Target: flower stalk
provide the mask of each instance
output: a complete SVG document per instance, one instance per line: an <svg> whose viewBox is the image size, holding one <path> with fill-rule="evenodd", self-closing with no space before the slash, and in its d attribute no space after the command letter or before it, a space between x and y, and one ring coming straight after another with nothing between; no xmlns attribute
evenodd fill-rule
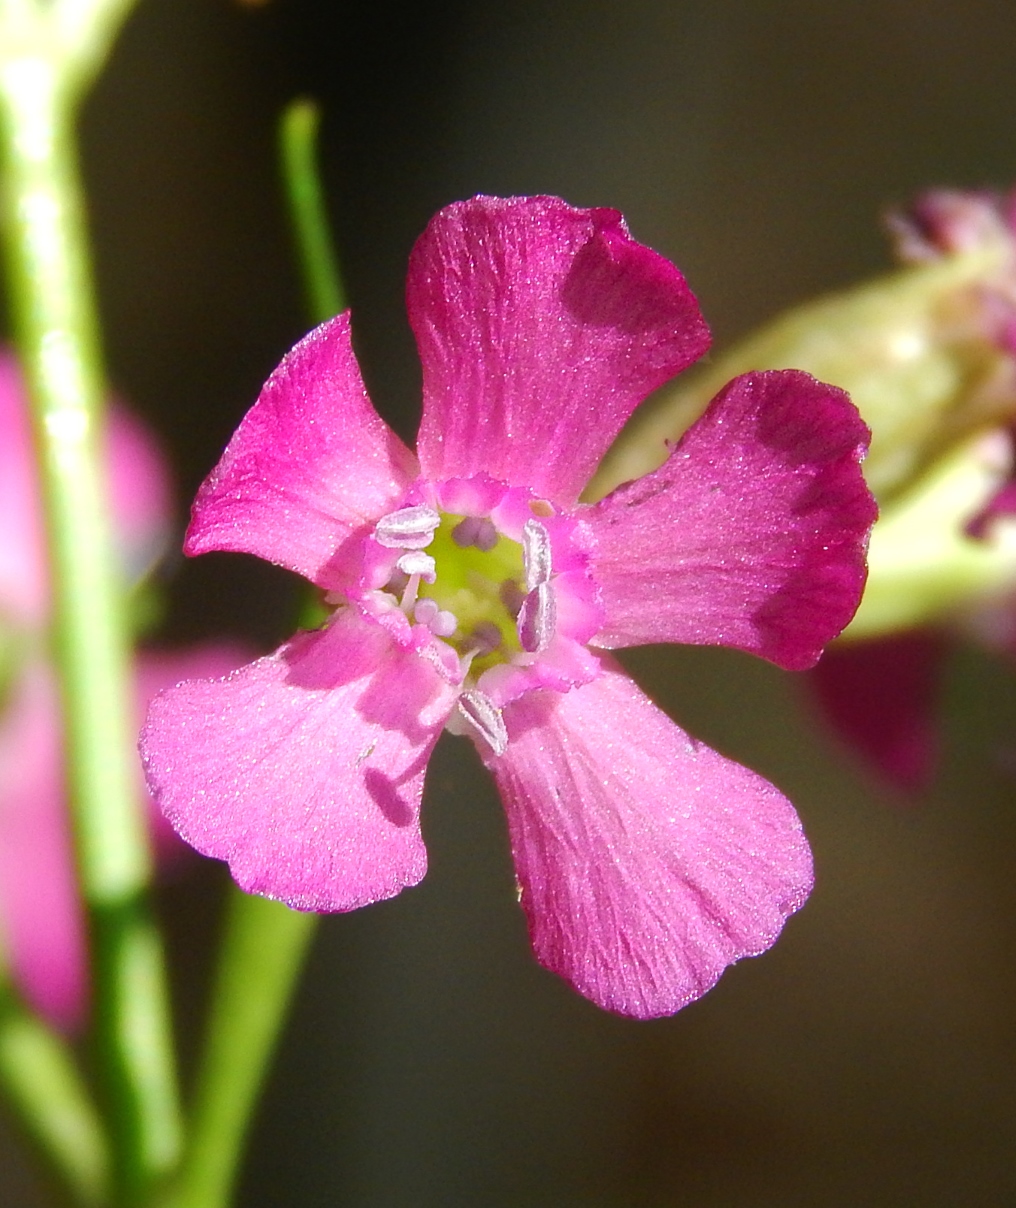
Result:
<svg viewBox="0 0 1016 1208"><path fill-rule="evenodd" d="M10 1L0 6L0 220L16 342L30 390L50 548L56 655L60 673L67 745L67 770L82 893L90 913L95 954L95 1036L110 1119L115 1203L141 1203L151 1184L175 1164L179 1143L178 1114L161 943L144 898L151 866L136 782L127 665L128 640L123 595L112 556L108 503L97 454L104 418L105 382L74 139L76 104L130 6L127 0L69 0L48 6Z"/></svg>

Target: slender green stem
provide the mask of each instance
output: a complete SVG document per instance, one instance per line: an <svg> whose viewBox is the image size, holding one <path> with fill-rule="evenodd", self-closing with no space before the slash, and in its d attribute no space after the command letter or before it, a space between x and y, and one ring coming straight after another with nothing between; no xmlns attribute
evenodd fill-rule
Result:
<svg viewBox="0 0 1016 1208"><path fill-rule="evenodd" d="M108 1203L110 1167L108 1145L103 1124L83 1082L73 1056L65 1042L22 1005L6 988L0 988L0 1080L26 1131L50 1161L76 1201L86 1208L99 1208Z"/></svg>
<svg viewBox="0 0 1016 1208"><path fill-rule="evenodd" d="M110 14L126 12L127 4L73 2L30 6L34 16L26 23L24 5L0 8L0 218L17 344L27 375L38 447L49 538L55 609L55 631L67 740L67 768L82 891L90 912L96 956L96 1036L110 1110L116 1196L121 1204L139 1203L151 1182L173 1166L179 1146L178 1112L160 941L144 900L150 861L137 789L124 604L112 556L107 502L98 459L105 391L82 198L73 143L74 115L82 65L72 54L64 58L58 22L74 10L78 35L85 37L87 9L111 38Z"/></svg>
<svg viewBox="0 0 1016 1208"><path fill-rule="evenodd" d="M231 888L221 957L190 1124L189 1139L179 1180L167 1199L172 1208L223 1208L230 1203L249 1122L318 917L293 911L280 904Z"/></svg>
<svg viewBox="0 0 1016 1208"><path fill-rule="evenodd" d="M316 102L302 97L290 103L284 111L279 126L280 159L292 226L308 304L313 322L320 323L345 309L346 303L327 217L324 195L317 166L317 136L320 123L320 113Z"/></svg>

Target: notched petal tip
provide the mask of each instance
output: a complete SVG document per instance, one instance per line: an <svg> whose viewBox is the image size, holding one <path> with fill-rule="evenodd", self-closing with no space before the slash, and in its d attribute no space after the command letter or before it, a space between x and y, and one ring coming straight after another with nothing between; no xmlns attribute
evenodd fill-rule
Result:
<svg viewBox="0 0 1016 1208"><path fill-rule="evenodd" d="M394 895L423 877L427 860L418 824L425 765L458 693L427 660L398 646L380 626L347 608L323 631L299 635L276 652L218 681L187 680L155 698L139 743L149 784L163 812L183 838L204 854L227 861L239 885L302 910L347 911Z"/></svg>
<svg viewBox="0 0 1016 1208"><path fill-rule="evenodd" d="M698 358L709 344L708 332L695 299L678 269L663 257L632 239L616 210L575 208L555 197L476 198L444 208L428 226L413 251L407 285L408 307L424 370L424 411L418 446L423 472L435 481L486 472L509 485L526 486L551 503L572 505L626 419L647 394Z"/></svg>
<svg viewBox="0 0 1016 1208"><path fill-rule="evenodd" d="M593 508L587 520L596 540L591 570L602 592L606 621L595 642L610 647L665 641L727 645L743 649L795 671L814 665L824 646L842 631L856 611L865 582L867 541L878 510L859 468L870 434L846 393L797 370L746 374L730 383L676 446L661 469L620 488Z"/></svg>
<svg viewBox="0 0 1016 1208"><path fill-rule="evenodd" d="M510 741L503 757L488 760L505 802L518 880L537 959L603 1008L639 1019L671 1014L710 989L730 963L765 950L777 939L786 917L802 905L812 886L811 856L793 807L770 783L686 736L614 665L608 664L598 678L567 693L533 692L504 709Z"/></svg>

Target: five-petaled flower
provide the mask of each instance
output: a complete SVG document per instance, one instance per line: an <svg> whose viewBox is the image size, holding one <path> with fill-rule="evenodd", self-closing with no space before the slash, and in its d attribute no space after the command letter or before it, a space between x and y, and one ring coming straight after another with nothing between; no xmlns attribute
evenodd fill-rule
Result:
<svg viewBox="0 0 1016 1208"><path fill-rule="evenodd" d="M766 949L811 889L811 857L793 808L771 784L688 737L641 693L607 652L616 647L667 641L732 645L791 668L809 667L852 616L864 581L864 547L875 509L858 469L868 433L845 394L796 371L751 374L730 383L657 471L590 506L578 494L637 403L706 350L709 335L685 279L667 260L631 239L617 211L575 209L554 198L474 199L440 211L412 252L407 301L424 371L423 417L415 456L384 424L367 400L351 348L347 316L328 321L295 346L272 376L195 501L186 551L245 550L299 572L321 588L335 609L326 625L222 680L184 682L155 699L141 741L148 780L170 822L201 852L227 860L240 886L310 911L349 910L396 894L425 874L419 812L425 764L443 727L471 736L497 782L506 808L521 897L537 958L602 1007L641 1018L669 1014L706 991L730 962Z"/></svg>

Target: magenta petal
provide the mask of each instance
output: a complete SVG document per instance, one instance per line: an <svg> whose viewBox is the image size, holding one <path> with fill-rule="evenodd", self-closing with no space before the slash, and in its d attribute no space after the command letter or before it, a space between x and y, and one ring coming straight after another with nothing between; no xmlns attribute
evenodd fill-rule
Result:
<svg viewBox="0 0 1016 1208"><path fill-rule="evenodd" d="M0 927L3 950L15 983L28 1003L59 1030L74 1031L83 1024L88 1000L88 973L83 915L77 892L69 822L65 801L57 687L47 669L40 664L29 667L18 681L0 719Z"/></svg>
<svg viewBox="0 0 1016 1208"><path fill-rule="evenodd" d="M253 652L237 643L227 642L211 642L189 647L160 651L142 651L137 653L134 666L137 713L136 729L140 729L149 705L156 694L187 679L224 676L251 660ZM170 866L177 856L188 851L146 791L149 827L160 867ZM144 779L138 764L139 789L145 790Z"/></svg>
<svg viewBox="0 0 1016 1208"><path fill-rule="evenodd" d="M770 783L686 736L621 671L608 668L598 680L564 694L536 691L504 710L510 739L505 755L487 758L504 800L522 898L537 959L603 1008L641 1019L670 1014L707 991L731 962L761 952L774 942L786 917L803 903L812 885L810 852L793 807Z"/></svg>
<svg viewBox="0 0 1016 1208"><path fill-rule="evenodd" d="M859 470L870 434L846 393L795 370L747 374L731 382L681 440L660 470L619 488L590 511L587 518L596 540L590 568L601 591L606 620L595 644L612 647L658 642L726 645L750 651L791 670L813 666L823 647L845 627L855 612L864 585L867 539L877 508Z"/></svg>
<svg viewBox="0 0 1016 1208"><path fill-rule="evenodd" d="M340 588L353 571L350 551L340 548L356 531L397 506L418 469L414 457L375 412L365 392L350 341L348 314L321 324L291 350L276 369L234 435L220 461L198 491L184 548L191 555L217 550L248 552L293 570L325 588Z"/></svg>
<svg viewBox="0 0 1016 1208"><path fill-rule="evenodd" d="M150 789L167 817L185 839L204 854L226 860L240 887L306 910L348 910L389 897L422 879L427 859L419 828L419 807L426 761L457 695L426 660L397 646L381 627L347 609L322 632L300 634L276 652L220 680L187 681L154 698L140 744Z"/></svg>
<svg viewBox="0 0 1016 1208"><path fill-rule="evenodd" d="M484 473L563 504L573 503L634 407L653 389L697 359L708 347L709 335L696 302L681 274L669 261L631 239L617 210L574 208L553 197L477 198L446 207L432 220L412 251L406 301L424 369L424 408L417 449L425 475L435 481Z"/></svg>
<svg viewBox="0 0 1016 1208"><path fill-rule="evenodd" d="M939 742L937 710L946 642L943 636L932 632L918 631L867 642L833 646L826 652L808 678L826 718L842 739L873 765L890 784L911 794L927 789L935 774Z"/></svg>

